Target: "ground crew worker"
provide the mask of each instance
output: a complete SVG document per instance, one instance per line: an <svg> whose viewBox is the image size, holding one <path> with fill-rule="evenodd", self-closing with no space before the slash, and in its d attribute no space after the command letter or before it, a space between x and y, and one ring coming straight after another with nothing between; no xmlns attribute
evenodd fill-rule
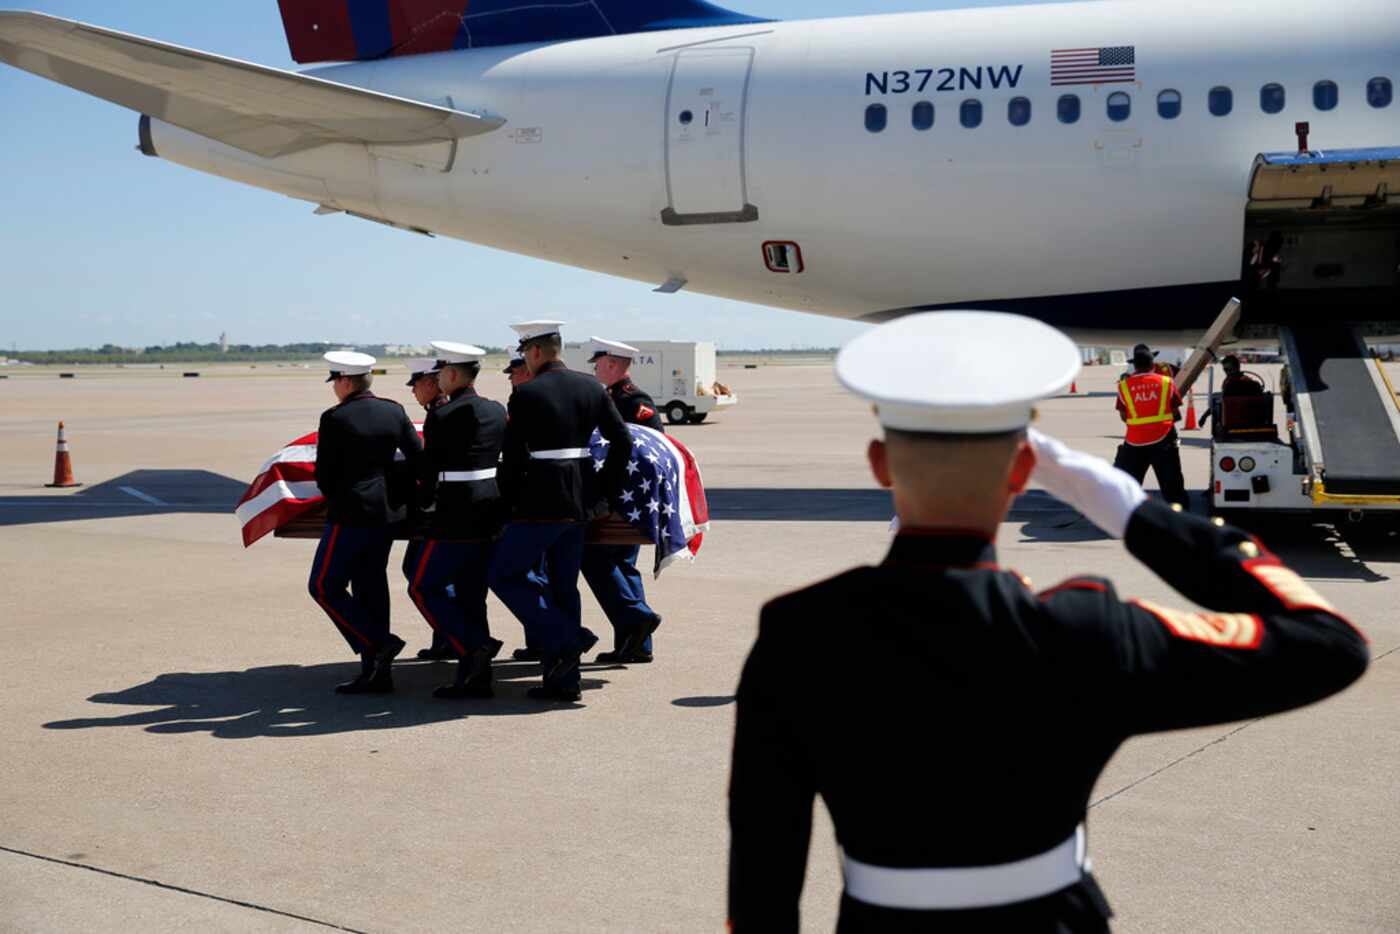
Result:
<svg viewBox="0 0 1400 934"><path fill-rule="evenodd" d="M544 683L528 692L534 699L578 700L581 612L577 583L587 521L608 514L608 494L619 487L632 449L630 434L605 390L593 378L567 369L560 360L561 321L535 321L512 325L520 337L520 350L533 378L515 389L510 398L499 482L512 519L499 542L489 576L490 587L525 625L529 643L540 651ZM595 469L589 445L595 427L609 444L602 469ZM541 592L535 572L543 558L548 566L548 587Z"/></svg>
<svg viewBox="0 0 1400 934"><path fill-rule="evenodd" d="M472 345L434 340L439 385L448 400L429 411L423 430L424 452L421 489L422 501L432 503L424 545L410 580L409 594L435 632L441 633L459 663L454 683L437 688L433 696L448 699L493 697L491 662L503 645L490 637L486 608L487 572L503 517L496 480L497 466L506 426L506 410L500 403L480 397L474 387L485 351Z"/></svg>
<svg viewBox="0 0 1400 934"><path fill-rule="evenodd" d="M427 412L446 401L438 385L435 357L411 358L405 361L410 374L407 384L419 405ZM424 540L420 537L408 540L402 565L403 574L410 585L424 548ZM454 657L442 633L433 629L431 647L418 650L416 657L422 660L439 660ZM418 517L412 514L410 524L415 524Z"/></svg>
<svg viewBox="0 0 1400 934"><path fill-rule="evenodd" d="M404 519L407 494L402 499L390 480L396 452L402 452L411 471L419 469L422 451L418 434L400 403L371 394L373 357L362 353L332 352L324 355L339 404L323 413L320 419L314 477L327 506L327 524L318 547L309 580L309 591L361 658L360 676L335 688L338 693L386 693L393 690L391 665L405 643L390 632L388 585L386 567L393 540L392 526Z"/></svg>
<svg viewBox="0 0 1400 934"><path fill-rule="evenodd" d="M643 579L636 566L641 546L592 544L585 548L581 571L614 630L614 651L600 653L594 660L599 663L620 664L650 663L653 659L652 634L661 623L661 617L646 602ZM624 343L592 337L590 362L598 380L604 386L624 421L665 432L653 399L630 379L628 372L638 350Z"/></svg>
<svg viewBox="0 0 1400 934"><path fill-rule="evenodd" d="M1163 497L1186 508L1189 504L1182 473L1178 438L1174 425L1180 418L1182 401L1171 376L1154 371L1154 355L1143 345L1138 345L1133 354L1134 373L1125 375L1119 382L1116 409L1127 427L1124 440L1117 450L1114 465L1142 483L1149 467L1155 472Z"/></svg>
<svg viewBox="0 0 1400 934"><path fill-rule="evenodd" d="M1135 480L1028 428L1036 401L1062 393L1079 369L1078 349L1063 335L1032 319L992 313L938 312L903 317L854 339L837 357L837 377L850 391L873 402L886 437L868 445L872 473L890 490L902 526L882 564L858 568L768 603L739 685L730 795L731 844L729 906L733 932L796 932L815 795L821 794L834 822L846 879L837 931L1105 932L1111 912L1089 869L1084 827L1091 789L1116 749L1131 735L1257 717L1317 701L1356 680L1369 662L1365 640L1325 600L1246 533L1149 501ZM1205 612L1186 612L1143 601L1122 602L1109 580L1081 576L1036 595L1024 578L997 565L993 541L1012 499L1032 478L1082 512ZM833 645L844 658L880 657L880 665L840 665L838 690L813 690L833 664ZM1024 348L1013 371L983 366L1008 348Z"/></svg>
<svg viewBox="0 0 1400 934"><path fill-rule="evenodd" d="M1252 374L1247 374L1243 371L1240 358L1234 354L1229 354L1222 359L1222 365L1225 375L1222 383L1221 392L1223 396L1262 395L1265 391L1264 385L1260 379Z"/></svg>

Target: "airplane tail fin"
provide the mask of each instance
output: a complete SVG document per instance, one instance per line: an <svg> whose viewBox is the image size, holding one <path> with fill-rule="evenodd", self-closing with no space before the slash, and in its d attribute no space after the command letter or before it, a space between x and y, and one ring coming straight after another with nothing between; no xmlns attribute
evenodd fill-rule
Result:
<svg viewBox="0 0 1400 934"><path fill-rule="evenodd" d="M726 10L700 0L450 0L278 0L292 57L299 63L366 60L457 49L564 40L682 28L760 23L768 21Z"/></svg>

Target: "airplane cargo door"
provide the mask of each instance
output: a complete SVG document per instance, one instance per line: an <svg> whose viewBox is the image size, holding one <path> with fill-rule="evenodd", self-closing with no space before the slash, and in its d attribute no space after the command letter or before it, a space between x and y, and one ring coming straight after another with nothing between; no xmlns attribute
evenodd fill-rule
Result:
<svg viewBox="0 0 1400 934"><path fill-rule="evenodd" d="M732 223L758 220L758 209L748 202L745 179L746 93L753 56L752 48L685 49L676 55L668 89L665 138L668 206L660 215L666 225Z"/></svg>

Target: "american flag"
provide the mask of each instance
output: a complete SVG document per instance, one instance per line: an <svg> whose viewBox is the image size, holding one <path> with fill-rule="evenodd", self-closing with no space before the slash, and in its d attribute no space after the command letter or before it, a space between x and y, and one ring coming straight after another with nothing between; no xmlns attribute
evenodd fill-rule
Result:
<svg viewBox="0 0 1400 934"><path fill-rule="evenodd" d="M1051 85L1065 85L1130 83L1135 81L1135 46L1119 46L1055 50L1051 51Z"/></svg>
<svg viewBox="0 0 1400 934"><path fill-rule="evenodd" d="M710 519L698 465L689 450L676 438L643 426L627 425L633 440L633 453L625 473L624 487L611 504L614 512L656 545L654 572L658 573L678 558L692 559L698 551ZM312 432L289 443L265 462L235 508L245 547L321 505L323 500L313 477L318 433ZM595 431L590 444L593 469L601 472L609 443Z"/></svg>

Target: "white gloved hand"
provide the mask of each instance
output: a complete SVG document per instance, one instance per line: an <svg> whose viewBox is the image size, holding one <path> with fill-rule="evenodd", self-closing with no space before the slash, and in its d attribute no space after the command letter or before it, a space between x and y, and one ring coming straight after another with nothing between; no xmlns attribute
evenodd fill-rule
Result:
<svg viewBox="0 0 1400 934"><path fill-rule="evenodd" d="M1072 449L1031 427L1026 434L1037 458L1033 478L1054 495L1079 511L1099 528L1116 538L1123 538L1131 515L1147 497L1140 484L1126 473L1113 467L1102 459Z"/></svg>

